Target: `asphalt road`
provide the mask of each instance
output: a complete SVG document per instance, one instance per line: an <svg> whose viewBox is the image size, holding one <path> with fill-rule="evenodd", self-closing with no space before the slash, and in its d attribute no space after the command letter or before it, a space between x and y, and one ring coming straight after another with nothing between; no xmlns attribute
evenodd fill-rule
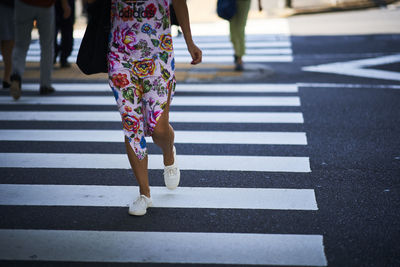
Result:
<svg viewBox="0 0 400 267"><path fill-rule="evenodd" d="M213 144L196 141L175 144L179 155L308 157L310 172L275 171L195 170L182 170L181 187L206 188L312 189L319 209L312 209L246 208L152 208L144 218L133 218L127 215L125 207L80 205L5 204L7 197L2 196L0 229L55 230L83 230L105 232L133 231L163 233L208 233L212 242L206 244L220 252L219 241L212 240L211 233L241 234L323 236L323 254L329 266L400 266L399 202L400 149L400 81L387 78L383 79L354 76L351 69L347 75L303 71L304 67L331 63L383 57L400 54L400 34L364 34L296 35L290 36L293 62L264 62L248 63L248 68L263 65L271 71L259 74L246 73L240 82L235 78L233 88L245 83L250 89L252 84L287 84L297 86L299 92L205 92L199 91L177 92L176 97L224 96L239 97L299 97L301 104L296 106L210 106L173 106L171 112L301 112L304 123L220 123L172 122L175 131L304 132L307 138L307 145L269 144L229 144L231 137L226 136L226 143ZM6 167L1 167L1 184L24 185L78 185L131 186L136 184L129 169L70 168ZM124 154L123 143L108 142L52 141L3 140L0 153L26 153L101 154ZM22 121L18 119L5 119L3 115L0 130L54 129L83 130L120 130L121 126L118 121ZM115 105L46 104L38 105L26 104L11 105L2 103L0 111L67 111L116 111ZM29 261L1 261L1 264L13 266L52 266L56 263L39 254L25 255L21 252L19 256ZM69 92L60 90L55 94L56 98L67 96L111 96L110 92ZM400 73L399 61L367 67ZM162 170L151 169L151 186L163 186ZM251 262L252 257L257 258L258 252L251 253L246 250L252 245L241 239L245 253L243 264ZM67 255L57 257L57 266L80 266L83 261L69 262ZM98 266L125 265L115 261L92 261L86 265ZM289 244L278 246L290 260L293 253ZM149 143L150 154L159 154L161 150ZM317 265L301 261L305 264L285 263L281 258L278 265ZM150 259L144 258L140 264L158 266ZM26 91L23 96L37 96L36 92ZM230 81L226 79L218 81L217 87ZM234 198L244 198L241 190ZM0 98L7 96L7 92L1 92ZM263 264L275 265L264 259ZM69 193L67 188L60 192ZM204 247L197 244L199 251ZM259 249L266 247L254 246Z"/></svg>
<svg viewBox="0 0 400 267"><path fill-rule="evenodd" d="M397 266L399 262L398 252L399 242L399 181L400 169L399 150L400 146L399 131L400 97L398 89L367 88L374 85L395 84L399 85L398 81L363 78L342 75L306 73L294 70L293 75L299 81L321 83L360 84L360 88L351 88L339 85L331 88L301 87L300 92L305 120L305 126L308 137L313 181L318 187L316 192L319 203L322 229L324 229L325 245L328 261L331 266ZM366 58L363 54L375 53L385 55L398 52L400 35L363 35L357 36L293 37L295 60L299 67L307 65ZM398 66L388 65L387 68L394 71L400 71Z"/></svg>

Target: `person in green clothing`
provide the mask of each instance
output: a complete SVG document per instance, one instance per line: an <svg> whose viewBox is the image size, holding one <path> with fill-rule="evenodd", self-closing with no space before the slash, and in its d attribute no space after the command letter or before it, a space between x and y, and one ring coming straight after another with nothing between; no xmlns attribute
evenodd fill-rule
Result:
<svg viewBox="0 0 400 267"><path fill-rule="evenodd" d="M233 45L234 51L234 55L235 71L243 71L244 67L243 66L243 62L242 58L245 53L245 28L250 7L251 0L236 0L237 10L235 15L229 20L230 26L230 38ZM261 0L258 0L259 11L262 11Z"/></svg>

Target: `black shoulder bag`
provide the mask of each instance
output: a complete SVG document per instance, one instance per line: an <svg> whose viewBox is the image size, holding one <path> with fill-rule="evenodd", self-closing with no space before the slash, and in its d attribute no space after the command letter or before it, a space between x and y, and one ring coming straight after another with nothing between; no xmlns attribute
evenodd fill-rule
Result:
<svg viewBox="0 0 400 267"><path fill-rule="evenodd" d="M110 19L111 5L111 0L98 0L88 6L88 14L89 18L85 33L80 46L76 62L81 71L86 74L104 73L108 73L108 65L107 58L109 37L111 25Z"/></svg>
<svg viewBox="0 0 400 267"><path fill-rule="evenodd" d="M175 11L172 4L171 3L169 7L170 15L170 19L171 25L174 25L179 26L179 23L177 19Z"/></svg>

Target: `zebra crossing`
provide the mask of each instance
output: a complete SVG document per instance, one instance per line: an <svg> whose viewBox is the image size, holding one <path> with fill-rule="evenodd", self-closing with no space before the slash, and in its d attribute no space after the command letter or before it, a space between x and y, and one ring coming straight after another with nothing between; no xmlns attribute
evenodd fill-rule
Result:
<svg viewBox="0 0 400 267"><path fill-rule="evenodd" d="M114 99L106 84L76 83L54 85L57 91L53 96L35 96L29 92L37 89L37 84L23 84L24 96L17 103L4 93L0 95L0 144L3 149L10 143L18 147L19 151L0 150L0 168L3 178L0 187L0 209L37 210L38 221L11 227L6 223L18 216L18 212L7 213L0 229L0 261L47 261L115 263L236 264L318 266L327 266L322 235L317 233L287 233L259 232L250 227L248 231L210 231L207 226L220 211L231 211L234 217L240 217L243 212L251 212L251 219L256 220L266 212L318 212L318 205L313 188L237 186L237 179L249 176L265 179L264 175L286 174L295 175L311 173L310 160L307 155L258 155L251 152L255 145L265 147L267 154L270 146L285 147L289 149L307 147L307 134L301 128L304 121L296 84L179 84L171 108L170 119L176 131L177 160L182 171L182 185L176 191L169 191L162 184L162 154L149 154L149 171L154 206L141 224L151 223L150 227L130 229L120 228L120 224L137 225L139 219L128 215L125 209L139 191L132 178L127 185L117 177L101 177L130 169L126 154L89 152L84 149L91 144L123 146L120 116L113 104ZM101 227L102 221L111 220L101 214L107 210L124 215L123 222L116 222L108 230ZM94 209L105 209L91 225L73 223ZM55 220L51 214L54 208L58 214L70 214L64 226L47 224ZM202 225L190 227L184 214L195 211L192 217ZM243 153L224 153L223 147L241 146ZM182 220L162 215L163 211L182 214ZM259 131L258 125L274 125L275 131ZM29 148L31 144L49 144L39 151ZM80 127L68 128L68 124L61 128L60 123L74 123ZM66 145L63 152L52 150L57 145ZM220 179L230 179L230 185L224 186ZM4 173L16 177L15 182L5 177ZM229 227L228 218L217 218ZM206 151L212 146L218 146L211 154ZM223 111L225 106L232 106L232 111ZM237 126L247 124L246 132ZM83 110L82 106L91 106L91 111ZM57 178L59 170L67 174ZM68 150L74 145L81 151ZM79 179L72 176L77 173L82 173ZM203 210L212 215L201 216ZM155 145L148 138L150 149ZM207 186L198 185L206 179ZM99 126L92 130L93 123ZM24 178L17 178L24 172ZM92 182L98 180L111 182Z"/></svg>
<svg viewBox="0 0 400 267"><path fill-rule="evenodd" d="M291 45L288 35L282 34L264 35L249 35L246 40L246 54L243 58L245 62L292 62L293 60ZM203 63L231 63L233 60L232 56L234 52L228 36L224 35L219 36L198 36L194 37L195 41L203 51ZM174 49L175 61L178 63L186 63L191 61L191 57L187 50L183 37L174 37ZM26 59L27 62L39 62L41 50L40 49L39 40L33 40L30 45ZM75 38L74 43L73 50L69 59L70 62L76 62L76 60L82 39L80 38Z"/></svg>

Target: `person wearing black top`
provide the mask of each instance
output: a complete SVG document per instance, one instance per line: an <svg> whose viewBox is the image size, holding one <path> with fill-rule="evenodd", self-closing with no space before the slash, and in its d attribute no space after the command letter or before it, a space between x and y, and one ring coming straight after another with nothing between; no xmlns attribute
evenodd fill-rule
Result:
<svg viewBox="0 0 400 267"><path fill-rule="evenodd" d="M67 68L71 66L67 59L70 56L73 49L73 27L75 20L75 0L68 0L69 5L71 9L71 14L68 18L64 18L64 11L62 5L62 0L57 0L55 4L55 18L56 24L54 44L54 63L56 63L58 55L60 58L60 64L62 68ZM61 34L61 42L59 45L57 38L59 31Z"/></svg>

